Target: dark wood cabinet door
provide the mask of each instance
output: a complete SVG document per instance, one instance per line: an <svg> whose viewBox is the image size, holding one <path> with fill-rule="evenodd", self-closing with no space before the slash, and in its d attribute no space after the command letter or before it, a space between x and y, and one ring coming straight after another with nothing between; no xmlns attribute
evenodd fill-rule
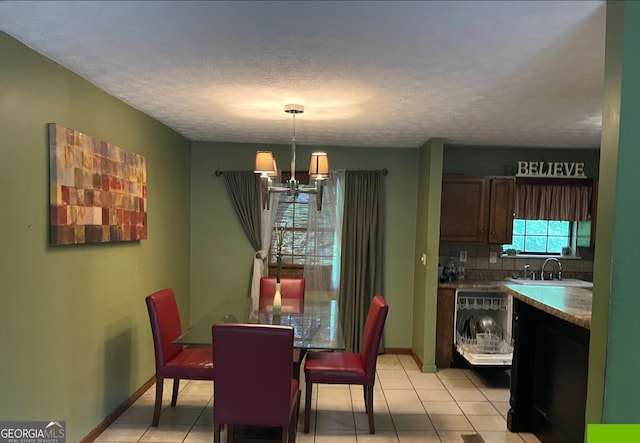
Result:
<svg viewBox="0 0 640 443"><path fill-rule="evenodd" d="M446 368L451 367L453 359L453 351L454 339L453 335L454 327L454 307L455 289L438 289L437 298L436 338L436 350L435 363L438 368Z"/></svg>
<svg viewBox="0 0 640 443"><path fill-rule="evenodd" d="M441 204L440 240L446 242L486 243L488 219L487 209L488 189L487 184L488 180L484 177L443 176Z"/></svg>
<svg viewBox="0 0 640 443"><path fill-rule="evenodd" d="M490 193L489 224L488 243L493 244L511 244L513 235L513 223L515 212L515 178L492 178L490 182Z"/></svg>

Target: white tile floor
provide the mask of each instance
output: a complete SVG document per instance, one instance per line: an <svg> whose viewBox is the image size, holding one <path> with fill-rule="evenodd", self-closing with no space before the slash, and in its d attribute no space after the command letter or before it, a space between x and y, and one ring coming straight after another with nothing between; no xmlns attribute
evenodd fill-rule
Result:
<svg viewBox="0 0 640 443"><path fill-rule="evenodd" d="M413 359L407 355L381 355L378 360L374 403L376 434L369 435L367 418L364 409L362 388L358 386L341 386L315 385L311 429L309 435L302 432L304 408L304 380L301 380L302 397L297 442L304 443L401 442L444 443L462 442L461 434L479 433L486 443L534 443L539 441L533 434L515 434L507 431L505 419L509 400L508 379L503 371L478 372L467 369L446 369L434 374L421 373ZM212 382L182 381L177 408L170 408L171 382L166 382L163 408L158 428L151 427L155 389L154 385L97 438L95 442L173 442L196 443L213 441Z"/></svg>

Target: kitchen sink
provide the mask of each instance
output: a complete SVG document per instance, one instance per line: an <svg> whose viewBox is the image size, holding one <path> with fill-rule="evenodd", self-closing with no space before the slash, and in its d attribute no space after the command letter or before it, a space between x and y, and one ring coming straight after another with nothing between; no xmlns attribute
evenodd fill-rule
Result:
<svg viewBox="0 0 640 443"><path fill-rule="evenodd" d="M525 279L507 278L506 280L511 283L524 285L543 286L556 286L579 287L592 288L594 283L586 281L577 279L568 278L560 280L533 280Z"/></svg>

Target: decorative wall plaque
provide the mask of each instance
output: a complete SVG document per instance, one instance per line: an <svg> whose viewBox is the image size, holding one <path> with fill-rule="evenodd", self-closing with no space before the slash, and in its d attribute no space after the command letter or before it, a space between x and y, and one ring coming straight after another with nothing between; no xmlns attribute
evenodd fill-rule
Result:
<svg viewBox="0 0 640 443"><path fill-rule="evenodd" d="M50 123L49 128L50 181L50 242L55 245L113 242L142 240L147 238L147 205L146 162L144 157L124 150L119 147L57 124Z"/></svg>
<svg viewBox="0 0 640 443"><path fill-rule="evenodd" d="M534 161L518 161L517 170L517 177L535 177L558 178L586 178L584 171L584 162L556 162Z"/></svg>

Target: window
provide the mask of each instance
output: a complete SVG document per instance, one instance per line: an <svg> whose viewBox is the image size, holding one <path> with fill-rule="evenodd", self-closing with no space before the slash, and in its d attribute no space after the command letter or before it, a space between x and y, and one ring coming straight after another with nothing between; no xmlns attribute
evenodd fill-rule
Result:
<svg viewBox="0 0 640 443"><path fill-rule="evenodd" d="M284 227L285 231L283 254L282 260L283 266L294 266L303 267L306 253L307 237L308 207L309 194L300 194L295 198L282 194L279 199L276 216L276 226L280 227ZM272 242L269 257L269 261L270 265L276 265L276 258L273 252L276 248L276 236L272 234Z"/></svg>
<svg viewBox="0 0 640 443"><path fill-rule="evenodd" d="M285 194L281 194L278 203L275 222L276 226L285 228L285 232L282 262L284 268L303 268L308 257L309 251L314 249L313 264L331 269L334 260L335 232L328 208L319 213L315 212L313 219L317 224L317 229L312 222L313 227L309 228L309 194L300 193L295 199ZM276 248L276 238L273 234L269 258L269 266L276 266L276 258L274 252ZM307 174L296 172L297 177L303 182L308 180ZM311 210L315 211L315 196L311 201ZM332 190L325 188L325 203L329 200L326 194ZM283 180L287 180L289 174L283 172Z"/></svg>
<svg viewBox="0 0 640 443"><path fill-rule="evenodd" d="M592 223L591 219L584 221L579 221L575 224L577 225L576 232L576 247L591 247Z"/></svg>
<svg viewBox="0 0 640 443"><path fill-rule="evenodd" d="M513 237L512 244L503 246L503 249L516 249L519 253L534 254L561 254L562 248L571 245L571 236L573 228L573 223L568 221L533 220L515 219L513 227Z"/></svg>

